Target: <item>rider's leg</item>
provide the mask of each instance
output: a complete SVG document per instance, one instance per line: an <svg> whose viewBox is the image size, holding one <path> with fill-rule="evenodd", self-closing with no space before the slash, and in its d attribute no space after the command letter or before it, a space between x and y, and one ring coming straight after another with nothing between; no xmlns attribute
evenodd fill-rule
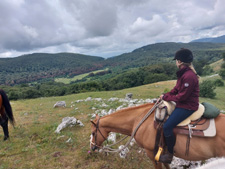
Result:
<svg viewBox="0 0 225 169"><path fill-rule="evenodd" d="M161 162L170 163L171 163L173 156L173 148L175 144L175 137L173 133L173 128L174 128L181 122L191 115L194 111L193 110L189 110L181 108L175 108L175 109L172 113L168 119L165 123L163 127L164 134L165 138L166 146L167 144L168 153L163 155L161 155L160 160Z"/></svg>

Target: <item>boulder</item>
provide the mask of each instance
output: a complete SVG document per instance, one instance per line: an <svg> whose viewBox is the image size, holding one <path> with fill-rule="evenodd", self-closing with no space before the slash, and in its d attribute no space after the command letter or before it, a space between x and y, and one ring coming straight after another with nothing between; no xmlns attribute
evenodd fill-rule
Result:
<svg viewBox="0 0 225 169"><path fill-rule="evenodd" d="M64 101L59 101L55 103L53 107L53 108L60 107L66 107L66 102Z"/></svg>
<svg viewBox="0 0 225 169"><path fill-rule="evenodd" d="M132 99L133 94L131 93L127 93L125 99L129 100Z"/></svg>
<svg viewBox="0 0 225 169"><path fill-rule="evenodd" d="M80 126L84 126L82 122L81 121L76 119L77 118L71 117L66 117L62 119L62 123L58 125L57 130L56 128L55 133L60 133L61 130L67 127L72 127L76 125Z"/></svg>

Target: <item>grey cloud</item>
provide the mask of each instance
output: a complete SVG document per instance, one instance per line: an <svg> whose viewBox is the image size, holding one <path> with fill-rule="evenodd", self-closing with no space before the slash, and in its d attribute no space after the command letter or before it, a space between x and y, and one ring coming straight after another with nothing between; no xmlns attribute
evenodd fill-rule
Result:
<svg viewBox="0 0 225 169"><path fill-rule="evenodd" d="M1 36L0 44L2 48L19 50L19 51L55 45L61 44L70 41L78 39L82 37L84 30L80 29L79 25L74 22L72 23L65 22L66 18L63 17L63 11L56 9L45 1L41 0L39 1L26 1L20 5L10 4L7 2L2 2L1 6L4 5L4 10L8 12L1 13L2 19L3 17L3 22L0 30ZM71 26L75 26L72 29Z"/></svg>
<svg viewBox="0 0 225 169"><path fill-rule="evenodd" d="M112 54L132 51L134 49L151 43L172 41L177 42L187 42L197 38L212 36L220 36L225 34L225 21L224 0L210 0L200 1L192 0L188 1L172 0L83 0L11 0L0 0L0 56L14 56L20 53L41 52L81 52L85 54L92 54L102 56L108 56Z"/></svg>
<svg viewBox="0 0 225 169"><path fill-rule="evenodd" d="M78 3L75 1L70 1L70 5L69 6L67 1L61 1L61 2L66 8L70 13L72 17L76 18L84 28L86 30L87 36L107 36L111 34L116 26L117 26L117 11L116 7L113 3L109 3L109 1L99 0L83 0Z"/></svg>

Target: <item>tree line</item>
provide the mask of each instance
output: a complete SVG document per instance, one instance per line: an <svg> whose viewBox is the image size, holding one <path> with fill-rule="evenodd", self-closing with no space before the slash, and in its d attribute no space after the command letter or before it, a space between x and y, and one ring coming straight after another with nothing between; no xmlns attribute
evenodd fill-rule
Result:
<svg viewBox="0 0 225 169"><path fill-rule="evenodd" d="M87 92L92 91L110 91L117 90L139 86L156 82L169 80L176 79L176 74L177 68L174 63L169 63L165 64L161 63L161 64L152 65L128 70L121 73L113 73L109 70L105 72L96 74L95 75L89 74L89 76L95 79L89 81L73 83L69 84L65 84L52 81L43 82L39 83L23 84L12 86L0 86L4 90L6 91L10 100L27 99L42 97L61 96L71 94ZM194 64L199 75L207 74L208 69L204 69L206 62L200 62L194 63Z"/></svg>
<svg viewBox="0 0 225 169"><path fill-rule="evenodd" d="M25 55L14 58L0 58L0 84L10 85L12 86L20 84L44 81L62 77L67 78L73 77L76 75L82 74L97 70L108 68L114 72L118 72L118 73L126 71L130 69L138 68L150 65L156 65L160 63L173 63L174 52L181 48L188 48L192 50L198 65L202 66L201 62L205 62L209 64L218 60L221 58L221 54L224 50L225 44L207 43L175 43L169 42L167 43L160 43L148 45L134 50L134 51L105 59L101 57L84 55L80 54L70 53L61 53L55 54L41 53L37 53ZM163 75L154 75L158 77Z"/></svg>

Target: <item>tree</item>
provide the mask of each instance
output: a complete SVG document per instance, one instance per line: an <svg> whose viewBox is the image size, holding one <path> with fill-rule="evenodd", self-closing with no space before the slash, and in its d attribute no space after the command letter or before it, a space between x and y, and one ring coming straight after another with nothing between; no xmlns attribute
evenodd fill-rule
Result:
<svg viewBox="0 0 225 169"><path fill-rule="evenodd" d="M225 62L225 53L224 54L223 52L222 57Z"/></svg>
<svg viewBox="0 0 225 169"><path fill-rule="evenodd" d="M212 98L212 99L215 98L216 94L214 91L216 87L213 81L207 80L203 81L200 85L200 95L201 97Z"/></svg>
<svg viewBox="0 0 225 169"><path fill-rule="evenodd" d="M225 69L221 69L219 73L219 75L223 78L221 79L225 79Z"/></svg>
<svg viewBox="0 0 225 169"><path fill-rule="evenodd" d="M216 79L214 82L215 86L219 87L224 86L224 82L220 79Z"/></svg>
<svg viewBox="0 0 225 169"><path fill-rule="evenodd" d="M208 65L207 65L203 68L202 75L209 75L213 73L214 72L212 68Z"/></svg>
<svg viewBox="0 0 225 169"><path fill-rule="evenodd" d="M219 75L223 78L221 79L225 79L225 63L224 63L221 65L221 69L219 73ZM225 61L225 53L223 53L222 56L224 61Z"/></svg>
<svg viewBox="0 0 225 169"><path fill-rule="evenodd" d="M8 95L8 96L10 100L15 100L19 99L19 94L18 93L14 91L10 91Z"/></svg>

